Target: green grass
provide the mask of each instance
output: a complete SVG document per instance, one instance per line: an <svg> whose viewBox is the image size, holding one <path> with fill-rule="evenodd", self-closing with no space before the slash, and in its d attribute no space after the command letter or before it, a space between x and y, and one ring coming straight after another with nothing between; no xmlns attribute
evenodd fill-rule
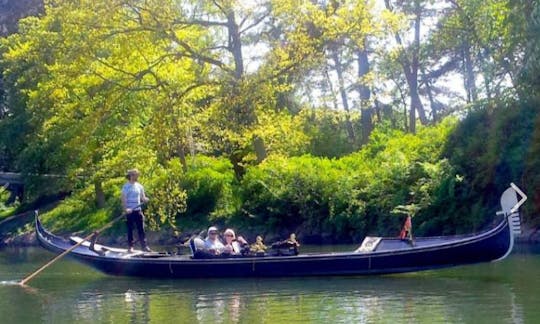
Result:
<svg viewBox="0 0 540 324"><path fill-rule="evenodd" d="M0 205L0 221L8 217L12 216L15 212L17 208L15 206L11 207L7 207L3 206Z"/></svg>

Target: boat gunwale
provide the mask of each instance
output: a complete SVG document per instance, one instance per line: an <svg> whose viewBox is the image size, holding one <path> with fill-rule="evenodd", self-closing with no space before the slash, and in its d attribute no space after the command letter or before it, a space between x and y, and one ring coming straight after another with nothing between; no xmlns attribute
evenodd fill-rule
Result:
<svg viewBox="0 0 540 324"><path fill-rule="evenodd" d="M195 259L188 255L175 255L159 257L141 257L135 256L131 257L107 256L103 256L96 253L85 247L89 251L97 255L93 255L75 251L70 252L71 257L92 261L96 260L110 262L126 264L169 264L173 263L178 264L235 264L252 263L285 262L295 262L324 260L329 258L338 260L371 258L376 257L396 256L409 254L413 254L453 248L476 243L487 239L498 234L505 229L509 230L507 217L504 217L502 221L492 228L480 233L450 236L424 237L419 239L425 240L432 239L447 239L450 241L426 246L414 246L404 249L377 251L362 253L351 251L344 252L312 253L308 253L289 256L255 256L223 258ZM49 237L64 244L70 244L68 240L48 232L42 225L36 216L36 222L37 236L39 241L58 251L64 251L67 250L57 245L51 240L46 238ZM390 241L402 241L398 238L383 238L383 240Z"/></svg>

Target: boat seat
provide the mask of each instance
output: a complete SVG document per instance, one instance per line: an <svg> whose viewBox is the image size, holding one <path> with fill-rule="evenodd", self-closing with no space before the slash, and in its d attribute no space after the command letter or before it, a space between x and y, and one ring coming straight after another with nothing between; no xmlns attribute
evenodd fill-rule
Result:
<svg viewBox="0 0 540 324"><path fill-rule="evenodd" d="M191 252L191 259L216 259L237 258L241 258L250 256L251 257L262 257L266 256L266 253L242 254L237 255L229 254L224 253L216 255L208 252L205 247L205 242L199 237L194 237L189 240L189 245Z"/></svg>
<svg viewBox="0 0 540 324"><path fill-rule="evenodd" d="M355 250L356 253L365 253L372 252L375 250L382 239L381 237L374 237L366 236L361 245L358 249Z"/></svg>
<svg viewBox="0 0 540 324"><path fill-rule="evenodd" d="M205 244L203 240L199 237L197 236L198 237L194 237L189 240L189 245L191 252L192 257L195 258L201 258L201 254L205 254L204 247L205 249Z"/></svg>
<svg viewBox="0 0 540 324"><path fill-rule="evenodd" d="M98 251L109 251L119 253L126 253L127 251L126 249L116 248L105 246L98 244L94 244L94 249ZM84 240L80 237L76 236L71 236L70 238L70 242L74 244L76 244ZM89 241L85 241L80 245L86 247L90 248L91 242ZM142 251L136 250L136 252L140 252Z"/></svg>
<svg viewBox="0 0 540 324"><path fill-rule="evenodd" d="M81 246L86 247L90 250L102 256L109 252L126 255L124 256L129 257L144 255L150 255L153 253L149 253L139 250L134 250L130 253L127 252L127 249L115 248L98 244L94 244L93 249L91 249L91 241L85 241L81 243ZM69 239L72 244L76 244L84 240L80 237L76 236L71 236Z"/></svg>

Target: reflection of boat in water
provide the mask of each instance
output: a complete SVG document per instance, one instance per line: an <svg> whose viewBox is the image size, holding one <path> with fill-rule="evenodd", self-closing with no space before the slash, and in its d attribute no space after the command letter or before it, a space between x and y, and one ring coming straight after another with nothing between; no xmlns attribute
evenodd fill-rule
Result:
<svg viewBox="0 0 540 324"><path fill-rule="evenodd" d="M507 256L513 248L513 229L519 226L519 215L516 210L527 198L514 184L501 195L502 214L503 218L497 226L482 233L468 235L415 238L413 242L396 238L379 238L365 241L371 245L353 252L299 254L295 256L257 256L199 259L186 255L172 255L160 253L145 253L141 252L127 253L127 250L96 245L92 250L89 241L71 251L70 256L107 274L163 278L218 277L254 277L328 275L361 275L408 272L440 268L498 260ZM69 240L58 237L46 231L37 217L36 228L37 237L42 246L54 252L61 252L73 247L81 239L74 237ZM517 193L523 198L518 202Z"/></svg>
<svg viewBox="0 0 540 324"><path fill-rule="evenodd" d="M135 278L101 277L75 283L56 278L47 278L47 283L52 283L56 286L48 291L54 306L42 307L42 312L49 312L47 317L53 322L105 322L109 321L122 322L235 323L273 323L277 322L348 323L408 322L415 323L468 323L481 322L520 323L519 318L537 306L531 301L527 310L523 291L518 289L512 281L521 276L519 270L509 266L513 262L505 262L393 276L349 277L331 277L222 279L139 280ZM528 285L527 289L533 294L538 286ZM71 271L81 267L71 264ZM76 276L71 272L65 272L66 276ZM508 268L510 272L502 271Z"/></svg>

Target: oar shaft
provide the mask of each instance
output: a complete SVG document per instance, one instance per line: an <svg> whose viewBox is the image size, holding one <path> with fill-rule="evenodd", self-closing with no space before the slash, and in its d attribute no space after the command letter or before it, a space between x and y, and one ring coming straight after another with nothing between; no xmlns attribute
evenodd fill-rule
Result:
<svg viewBox="0 0 540 324"><path fill-rule="evenodd" d="M74 245L57 256L51 260L43 266L30 275L25 278L18 284L23 285L24 285L29 281L39 274L41 272L58 260L60 259L75 249L87 240L91 238L94 234L94 232L86 237L81 241Z"/></svg>
<svg viewBox="0 0 540 324"><path fill-rule="evenodd" d="M57 256L40 268L19 282L20 285L24 285L48 267L66 255L78 247L86 241L87 241L99 232L101 232L108 228L121 219L126 215L124 214L112 220L100 229L97 231L90 234L74 245ZM134 209L140 207L142 204L135 207Z"/></svg>

